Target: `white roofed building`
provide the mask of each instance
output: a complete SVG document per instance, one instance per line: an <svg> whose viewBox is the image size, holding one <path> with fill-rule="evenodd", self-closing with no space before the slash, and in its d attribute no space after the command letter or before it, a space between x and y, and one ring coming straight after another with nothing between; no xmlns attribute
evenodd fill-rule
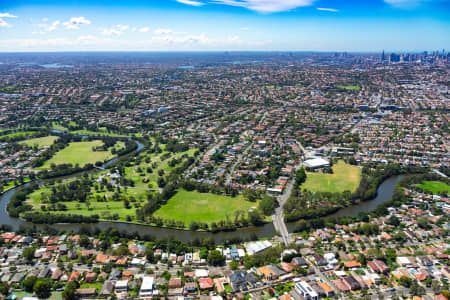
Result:
<svg viewBox="0 0 450 300"><path fill-rule="evenodd" d="M142 283L139 296L140 298L151 297L153 293L154 278L152 277L144 277Z"/></svg>
<svg viewBox="0 0 450 300"><path fill-rule="evenodd" d="M328 167L330 166L330 162L329 161L322 158L313 158L315 159L310 159L303 162L304 166L310 168L316 169L319 168Z"/></svg>

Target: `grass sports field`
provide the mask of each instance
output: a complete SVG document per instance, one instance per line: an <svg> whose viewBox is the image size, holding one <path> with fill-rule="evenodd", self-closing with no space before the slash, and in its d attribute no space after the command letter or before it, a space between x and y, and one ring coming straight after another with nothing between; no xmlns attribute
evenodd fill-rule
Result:
<svg viewBox="0 0 450 300"><path fill-rule="evenodd" d="M351 85L343 86L345 85L342 85L338 86L338 88L346 90L360 91L361 88L358 86Z"/></svg>
<svg viewBox="0 0 450 300"><path fill-rule="evenodd" d="M418 188L419 187L426 192L429 192L433 194L438 194L444 192L449 192L450 190L450 186L443 182L439 181L423 181L421 184L417 184Z"/></svg>
<svg viewBox="0 0 450 300"><path fill-rule="evenodd" d="M244 200L243 196L230 197L221 195L217 195L209 193L201 193L194 191L179 190L176 195L171 198L167 203L154 213L154 216L160 217L166 219L170 219L184 222L187 227L192 221L209 223L227 219L234 220L235 216L235 212L240 211L246 213L249 209L257 207L257 203Z"/></svg>
<svg viewBox="0 0 450 300"><path fill-rule="evenodd" d="M104 142L97 140L93 141L83 142L76 142L70 143L67 147L60 151L55 154L50 160L46 161L42 167L43 169L50 168L51 164L59 165L60 164L65 164L69 163L74 165L77 164L83 166L89 163L93 164L98 161L102 161L111 159L115 156L109 151L93 151L92 148L95 147L102 146Z"/></svg>
<svg viewBox="0 0 450 300"><path fill-rule="evenodd" d="M337 162L339 163L333 165L333 174L315 173L307 173L307 178L306 182L300 188L309 190L313 192L342 192L348 190L352 192L356 190L359 185L361 177L361 168L347 164L341 161Z"/></svg>
<svg viewBox="0 0 450 300"><path fill-rule="evenodd" d="M31 147L37 145L39 149L40 148L46 147L51 145L59 138L56 136L48 136L46 137L36 138L23 141L19 142L22 144L25 144Z"/></svg>

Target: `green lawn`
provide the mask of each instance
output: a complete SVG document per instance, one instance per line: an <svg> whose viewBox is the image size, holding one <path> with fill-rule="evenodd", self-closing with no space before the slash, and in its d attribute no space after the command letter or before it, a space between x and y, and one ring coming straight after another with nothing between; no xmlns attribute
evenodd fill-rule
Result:
<svg viewBox="0 0 450 300"><path fill-rule="evenodd" d="M43 137L31 139L19 142L22 144L25 144L31 147L37 145L39 149L40 148L46 147L51 145L59 138L56 136L46 136L48 137Z"/></svg>
<svg viewBox="0 0 450 300"><path fill-rule="evenodd" d="M307 173L307 179L305 183L301 185L301 188L309 190L313 192L342 192L348 190L352 192L356 190L359 185L361 177L361 168L356 166L349 165L341 161L337 162L339 163L333 165L333 174L327 174L318 172L316 173Z"/></svg>
<svg viewBox="0 0 450 300"><path fill-rule="evenodd" d="M434 194L439 194L445 192L449 192L450 190L450 186L443 182L439 181L424 181L420 184L417 184L418 188L419 186L423 191L428 192Z"/></svg>
<svg viewBox="0 0 450 300"><path fill-rule="evenodd" d="M21 136L27 136L32 134L36 132L37 131L26 131L22 132L18 132L7 134L0 136L0 139L5 138L13 138Z"/></svg>
<svg viewBox="0 0 450 300"><path fill-rule="evenodd" d="M102 286L102 282L86 283L85 282L80 285L80 288L96 288L98 293L102 292L101 291Z"/></svg>
<svg viewBox="0 0 450 300"><path fill-rule="evenodd" d="M68 128L64 126L57 122L52 122L52 129L62 131L67 131L68 129Z"/></svg>
<svg viewBox="0 0 450 300"><path fill-rule="evenodd" d="M351 85L339 85L338 88L348 90L356 91L360 91L361 88L359 86Z"/></svg>
<svg viewBox="0 0 450 300"><path fill-rule="evenodd" d="M192 221L211 223L227 219L234 220L235 216L235 212L240 211L246 213L249 209L256 208L258 204L244 200L242 195L231 197L209 193L201 193L194 191L179 190L167 203L154 213L154 216L160 217L166 219L170 219L184 222L187 227Z"/></svg>
<svg viewBox="0 0 450 300"><path fill-rule="evenodd" d="M13 294L18 298L16 299L20 299L23 297L31 297L32 295L32 293L30 293L23 291L19 291L21 292L13 292ZM53 291L48 299L57 300L61 300L63 299L62 294L62 292L59 292Z"/></svg>
<svg viewBox="0 0 450 300"><path fill-rule="evenodd" d="M56 165L69 163L74 165L77 164L83 166L89 163L93 164L98 161L102 161L111 159L115 156L109 151L93 151L92 148L95 147L102 146L103 142L99 140L83 142L75 142L71 143L65 148L58 152L49 160L45 162L41 169L50 168L51 164L56 164Z"/></svg>

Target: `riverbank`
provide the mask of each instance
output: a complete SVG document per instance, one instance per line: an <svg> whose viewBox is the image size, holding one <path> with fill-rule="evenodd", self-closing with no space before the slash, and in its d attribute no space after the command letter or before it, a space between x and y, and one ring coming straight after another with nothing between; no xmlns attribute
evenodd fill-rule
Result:
<svg viewBox="0 0 450 300"><path fill-rule="evenodd" d="M92 232L102 230L107 230L114 228L122 232L136 232L143 236L146 235L158 238L166 238L171 236L186 242L196 239L212 238L217 241L225 241L235 239L243 239L266 238L277 235L272 223L267 223L262 226L239 228L234 231L217 232L217 233L202 231L192 231L181 229L158 227L145 224L137 224L129 222L115 221L101 221L91 224L54 224L50 225L42 224L32 224L20 219L14 219L10 217L6 210L6 206L9 201L15 192L13 188L1 197L0 204L0 219L2 224L9 225L14 230L24 227L35 227L41 230L51 228L58 231L62 230L66 231L83 232ZM356 216L359 212L363 211L367 212L375 208L379 205L391 199L396 185L403 175L390 177L382 183L378 189L378 194L375 199L360 203L354 206L342 209L334 214L326 217L332 219L344 216ZM296 222L287 224L289 232L293 232L296 226Z"/></svg>

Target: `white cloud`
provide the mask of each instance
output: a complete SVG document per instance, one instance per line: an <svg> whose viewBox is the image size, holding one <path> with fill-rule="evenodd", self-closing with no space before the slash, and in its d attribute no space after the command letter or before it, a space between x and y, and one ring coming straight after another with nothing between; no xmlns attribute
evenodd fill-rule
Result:
<svg viewBox="0 0 450 300"><path fill-rule="evenodd" d="M109 29L105 29L100 33L103 35L109 36L112 35L120 35L121 33L120 31L115 28L111 28Z"/></svg>
<svg viewBox="0 0 450 300"><path fill-rule="evenodd" d="M61 22L57 20L55 21L50 25L52 26L49 26L47 30L51 32L52 31L56 30L57 25L61 24L59 23Z"/></svg>
<svg viewBox="0 0 450 300"><path fill-rule="evenodd" d="M82 16L80 17L73 17L68 21L61 24L67 29L73 30L74 29L79 29L79 25L87 25L91 24L91 21Z"/></svg>
<svg viewBox="0 0 450 300"><path fill-rule="evenodd" d="M233 6L242 7L252 10L264 13L272 13L277 12L288 11L300 7L309 6L313 4L316 0L175 0L178 2L189 5L196 6L200 6L204 5L208 3L216 4L220 4ZM407 1L405 0L396 0L399 1ZM392 1L397 1L395 0L389 0Z"/></svg>
<svg viewBox="0 0 450 300"><path fill-rule="evenodd" d="M149 27L142 27L144 28L140 28L139 31L139 32L144 33L150 32L148 31L150 30Z"/></svg>
<svg viewBox="0 0 450 300"><path fill-rule="evenodd" d="M11 27L11 25L7 23L7 22L2 19L5 18L16 18L18 17L9 13L0 13L0 28L3 27Z"/></svg>
<svg viewBox="0 0 450 300"><path fill-rule="evenodd" d="M252 10L264 13L272 13L277 12L288 11L300 7L308 6L312 5L315 0L212 0L212 3L229 5L234 6L243 7Z"/></svg>
<svg viewBox="0 0 450 300"><path fill-rule="evenodd" d="M125 25L119 24L111 28L107 29L102 29L104 30L100 33L107 36L116 35L114 36L120 35L125 31L129 29L129 25Z"/></svg>
<svg viewBox="0 0 450 300"><path fill-rule="evenodd" d="M129 29L129 26L128 25L124 25L118 24L117 27L120 31L125 31Z"/></svg>
<svg viewBox="0 0 450 300"><path fill-rule="evenodd" d="M86 24L91 24L91 21L82 16L80 17L73 17L70 19L70 23L77 25Z"/></svg>
<svg viewBox="0 0 450 300"><path fill-rule="evenodd" d="M58 20L57 20L49 24L40 24L36 25L40 28L39 32L32 32L35 34L45 34L49 32L52 32L56 30L58 25L62 23Z"/></svg>
<svg viewBox="0 0 450 300"><path fill-rule="evenodd" d="M271 41L244 41L238 35L227 37L209 37L204 33L199 34L159 35L144 39L131 39L121 38L103 37L92 35L83 35L76 37L42 38L8 39L0 40L0 51L65 51L69 50L76 51L121 51L125 50L132 51L149 51L153 50L162 51L170 51L175 49L184 51L193 50L201 51L230 49L241 50L252 50L259 49L272 43Z"/></svg>
<svg viewBox="0 0 450 300"><path fill-rule="evenodd" d="M9 13L0 13L0 18L16 18L18 17Z"/></svg>
<svg viewBox="0 0 450 300"><path fill-rule="evenodd" d="M339 12L339 11L338 9L330 8L318 8L316 9L322 11L335 12Z"/></svg>
<svg viewBox="0 0 450 300"><path fill-rule="evenodd" d="M166 35L171 34L174 32L170 29L167 29L162 28L154 30L154 34L161 35Z"/></svg>
<svg viewBox="0 0 450 300"><path fill-rule="evenodd" d="M240 30L244 31L248 31L249 29L249 27L241 27Z"/></svg>
<svg viewBox="0 0 450 300"><path fill-rule="evenodd" d="M2 19L0 17L0 28L3 27L9 27L12 25L10 25Z"/></svg>
<svg viewBox="0 0 450 300"><path fill-rule="evenodd" d="M50 19L46 18L42 18L43 23L44 22L46 22Z"/></svg>
<svg viewBox="0 0 450 300"><path fill-rule="evenodd" d="M62 24L66 29L73 30L79 29L79 26L71 23L69 22L62 22Z"/></svg>
<svg viewBox="0 0 450 300"><path fill-rule="evenodd" d="M198 1L192 0L175 0L178 2L184 4L195 6L201 6L205 4L203 3Z"/></svg>
<svg viewBox="0 0 450 300"><path fill-rule="evenodd" d="M411 8L415 7L421 3L421 2L425 2L430 1L432 0L384 0L384 2L394 7L403 8Z"/></svg>

